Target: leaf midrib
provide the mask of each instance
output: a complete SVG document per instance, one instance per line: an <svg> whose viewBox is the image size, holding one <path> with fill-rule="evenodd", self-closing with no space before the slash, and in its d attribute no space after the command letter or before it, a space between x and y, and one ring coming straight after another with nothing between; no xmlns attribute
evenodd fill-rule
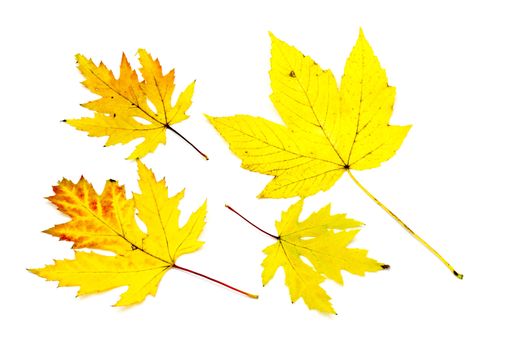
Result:
<svg viewBox="0 0 525 350"><path fill-rule="evenodd" d="M118 94L120 96L127 101L140 110L154 121L163 126L165 127L168 125L163 123L154 116L152 115L141 106L137 103L134 102L124 95L119 91L115 89L107 82L103 79L93 70L89 67L86 68L100 81L111 90Z"/></svg>
<svg viewBox="0 0 525 350"><path fill-rule="evenodd" d="M341 161L343 165L346 165L348 162L345 163L344 159L341 156L328 136L324 127L320 122L316 112L304 87L298 78L294 78L303 92L308 102L310 108L318 124L317 126L322 130L324 136L337 156ZM294 71L294 68L288 60L286 56L280 47L277 48L281 53L290 68ZM325 73L325 71L321 69L322 73ZM329 105L327 102L327 109ZM329 89L328 91L328 95L329 97ZM330 100L328 97L328 102ZM309 70L310 75L310 67Z"/></svg>

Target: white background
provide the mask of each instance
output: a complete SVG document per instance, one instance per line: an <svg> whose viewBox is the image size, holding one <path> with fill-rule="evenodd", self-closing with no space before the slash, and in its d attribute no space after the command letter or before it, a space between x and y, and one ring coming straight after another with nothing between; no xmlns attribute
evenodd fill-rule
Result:
<svg viewBox="0 0 525 350"><path fill-rule="evenodd" d="M59 349L125 348L130 349L298 349L524 349L524 301L523 270L525 174L522 168L524 145L525 54L523 37L525 26L520 2L396 1L237 1L141 1L90 1L78 2L32 1L3 2L0 6L1 169L1 228L0 349L54 348ZM265 289L260 284L262 249L273 242L223 208L227 202L268 230L274 230L273 223L294 200L259 200L255 198L270 177L240 169L240 162L204 118L203 113L219 116L246 113L278 120L269 98L269 29L339 76L361 26L398 92L392 123L414 125L397 155L377 169L355 174L361 182L445 256L466 278L458 280L344 176L331 190L306 200L308 213L332 201L334 212L342 212L367 223L354 244L368 249L372 257L392 265L392 269L362 278L346 275L344 288L330 282L324 284L339 314L331 318L309 310L301 302L291 305L281 272ZM187 195L182 205L184 219L207 197L209 202L208 223L202 236L206 243L201 251L181 258L179 263L261 295L256 301L180 271L170 271L161 282L157 296L129 309L111 308L123 289L85 298L75 298L76 288L58 288L25 270L73 255L69 244L39 232L66 219L43 198L52 194L51 186L64 177L76 181L83 173L100 191L107 178L117 179L131 191L137 190L136 166L125 159L133 145L103 148L104 138L91 138L62 123L62 119L91 115L78 105L95 97L80 85L81 77L76 69L74 55L80 52L117 70L122 51L136 67L136 49L143 47L159 58L165 69L176 67L177 93L194 79L198 79L190 119L175 127L211 157L207 163L173 134L168 134L168 143L143 160L159 177L166 176L172 194L185 186Z"/></svg>

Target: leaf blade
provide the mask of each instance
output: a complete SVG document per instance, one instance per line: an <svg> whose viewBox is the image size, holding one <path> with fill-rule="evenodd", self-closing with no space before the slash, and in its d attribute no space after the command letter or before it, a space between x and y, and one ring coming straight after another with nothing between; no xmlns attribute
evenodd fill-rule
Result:
<svg viewBox="0 0 525 350"><path fill-rule="evenodd" d="M131 66L125 54L122 55L119 78L115 78L114 74L101 62L98 66L91 60L80 54L76 55L79 70L85 79L82 84L94 94L99 95L97 99L81 105L95 112L93 117L65 120L68 124L81 131L88 132L88 136L100 137L107 136L106 146L114 145L120 143L125 144L134 140L142 139L127 159L139 159L154 151L158 146L166 143L166 129L188 118L187 111L191 105L195 82L190 83L186 89L180 94L176 103L172 104L172 98L175 87L174 81L175 77L173 69L164 75L159 60L154 58L143 48L138 51L142 81ZM188 140L178 134L187 142L194 147Z"/></svg>
<svg viewBox="0 0 525 350"><path fill-rule="evenodd" d="M119 186L117 182L108 180L101 195L98 195L91 184L82 177L76 184L64 178L58 185L53 187L55 194L48 198L59 210L71 218L69 222L56 225L44 232L68 241L73 242L73 248L81 248L104 249L120 254L131 250L132 245L138 244L142 239L142 234L134 220L134 210L132 201L126 199L124 186Z"/></svg>
<svg viewBox="0 0 525 350"><path fill-rule="evenodd" d="M411 126L390 126L389 122L393 109L395 97L395 88L389 86L385 70L381 66L362 30L360 30L359 37L346 62L343 77L341 83L341 113L347 117L345 127L339 130L341 138L349 138L354 141L342 146L341 154L346 154L347 163L350 165L350 169L363 170L376 167L393 156L401 144L409 130ZM387 144L388 151L373 155L374 161L367 160L379 144ZM395 134L395 142L390 141L389 135ZM355 165L359 160L360 166Z"/></svg>
<svg viewBox="0 0 525 350"><path fill-rule="evenodd" d="M76 251L74 260L58 260L52 265L48 265L43 268L29 270L31 272L49 281L59 281L59 287L70 286L79 286L78 295L85 295L103 292L123 286L129 286L114 306L128 306L142 302L149 295L155 296L160 280L170 267L159 260L146 255L137 253L125 256L120 255L114 256L107 256L94 253L80 252Z"/></svg>
<svg viewBox="0 0 525 350"><path fill-rule="evenodd" d="M54 264L39 268L28 270L42 277L59 282L59 286L79 286L79 295L97 293L128 285L127 291L122 294L115 306L128 306L142 302L149 295L155 295L159 282L167 271L172 268L184 269L198 275L203 275L175 264L178 257L197 251L204 242L198 239L204 227L206 212L206 202L193 213L184 226L179 227L179 203L183 196L184 191L170 197L164 179L157 181L153 171L137 160L140 193L135 193L132 200L126 197L124 186L119 186L115 180L108 180L103 192L99 195L90 183L82 177L76 184L64 178L54 189L55 195L48 198L59 210L70 217L70 221L54 227L44 232L74 243L75 258L71 260L57 260ZM95 249L112 253L115 255L103 255L98 253L75 250L83 248ZM142 232L137 225L135 211L146 227L147 233Z"/></svg>
<svg viewBox="0 0 525 350"><path fill-rule="evenodd" d="M282 213L280 221L276 222L276 228L279 234L278 242L274 243L263 250L266 256L263 262L262 282L264 286L272 279L279 268L283 268L285 275L285 283L288 287L292 303L302 298L306 305L311 309L322 312L336 314L330 302L330 297L321 286L323 281L330 279L342 285L344 281L340 271L346 271L354 275L364 276L366 272L375 272L384 269L385 265L367 257L367 250L347 247L358 232L362 224L355 220L347 218L344 214L330 214L330 205L326 206L303 221L298 220L303 207L302 199L292 205Z"/></svg>
<svg viewBox="0 0 525 350"><path fill-rule="evenodd" d="M260 118L241 115L220 118L212 117L207 118L229 145L231 151L241 159L244 169L274 176L259 195L260 198L271 198L306 197L331 188L337 181L342 173L350 169L363 170L377 167L393 156L401 145L411 126L392 126L388 124L391 116L395 95L395 88L389 86L385 73L361 30L356 44L352 50L345 66L345 71L339 90L331 70L323 70L313 59L271 34L272 48L270 78L272 93L270 98L285 125L277 124Z"/></svg>

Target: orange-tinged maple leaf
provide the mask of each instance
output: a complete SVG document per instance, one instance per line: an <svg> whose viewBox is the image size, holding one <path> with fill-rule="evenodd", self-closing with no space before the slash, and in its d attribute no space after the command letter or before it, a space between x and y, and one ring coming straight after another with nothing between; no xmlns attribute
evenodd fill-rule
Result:
<svg viewBox="0 0 525 350"><path fill-rule="evenodd" d="M123 254L129 251L131 245L140 245L144 236L137 225L135 219L135 207L132 200L127 199L124 186L119 186L116 181L108 180L100 196L88 181L82 176L76 184L69 180L64 179L57 185L53 187L55 194L48 198L60 211L70 217L71 221L57 225L45 231L43 231L64 240L73 242L73 248L77 249L84 248L89 248L109 250L117 254Z"/></svg>
<svg viewBox="0 0 525 350"><path fill-rule="evenodd" d="M191 83L179 96L177 101L173 106L172 97L175 87L174 82L175 74L173 69L164 75L159 60L153 58L143 49L139 49L138 54L141 65L140 72L143 77L140 81L137 73L130 65L123 53L118 80L114 75L102 62L98 66L91 60L80 54L76 55L79 70L85 79L83 85L101 98L82 105L95 112L94 116L77 119L69 119L65 121L79 130L88 132L88 136L108 136L106 146L127 143L136 139L144 139L127 158L132 159L140 158L154 151L158 145L166 143L166 129L170 130L179 136L207 159L207 156L200 151L176 130L171 126L188 118L187 111L191 105L195 82Z"/></svg>
<svg viewBox="0 0 525 350"><path fill-rule="evenodd" d="M134 194L133 199L126 198L125 188L113 180L108 180L102 193L98 195L92 186L83 177L76 184L66 179L62 180L54 189L55 195L48 198L62 212L72 218L69 222L55 226L46 232L61 239L73 242L73 249L86 248L102 250L114 253L111 257L93 252L75 251L75 260L60 260L43 268L30 269L30 271L48 280L58 281L60 286L79 286L79 295L101 292L123 286L129 286L115 305L126 306L142 302L149 295L155 295L160 281L165 273L172 268L180 269L206 278L251 297L257 296L239 290L207 276L177 265L177 260L181 255L193 253L204 244L198 239L205 225L206 201L192 214L184 225L180 226L178 205L184 194L184 190L170 197L164 179L157 181L152 171L138 161L139 182L141 193ZM138 226L135 217L135 210L147 229L144 233Z"/></svg>
<svg viewBox="0 0 525 350"><path fill-rule="evenodd" d="M463 277L430 246L357 181L352 171L375 168L395 154L411 127L389 125L395 97L395 88L389 85L385 72L361 30L358 39L346 62L340 88L330 70L324 70L309 57L304 55L298 50L270 34L272 43L270 76L272 93L270 97L284 124L275 123L262 118L245 115L226 117L215 117L207 116L209 121L228 143L232 152L242 160L242 168L273 176L259 196L263 198L285 198L297 196L306 197L331 188L344 173L348 173L352 180L373 200L446 265L459 278Z"/></svg>

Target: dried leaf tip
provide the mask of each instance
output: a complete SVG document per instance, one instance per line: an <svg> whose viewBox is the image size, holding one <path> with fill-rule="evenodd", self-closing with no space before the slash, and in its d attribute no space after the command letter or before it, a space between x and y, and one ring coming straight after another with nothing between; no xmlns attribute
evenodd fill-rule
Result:
<svg viewBox="0 0 525 350"><path fill-rule="evenodd" d="M453 272L454 276L455 276L459 279L462 280L464 276L465 275L461 274L454 270Z"/></svg>

